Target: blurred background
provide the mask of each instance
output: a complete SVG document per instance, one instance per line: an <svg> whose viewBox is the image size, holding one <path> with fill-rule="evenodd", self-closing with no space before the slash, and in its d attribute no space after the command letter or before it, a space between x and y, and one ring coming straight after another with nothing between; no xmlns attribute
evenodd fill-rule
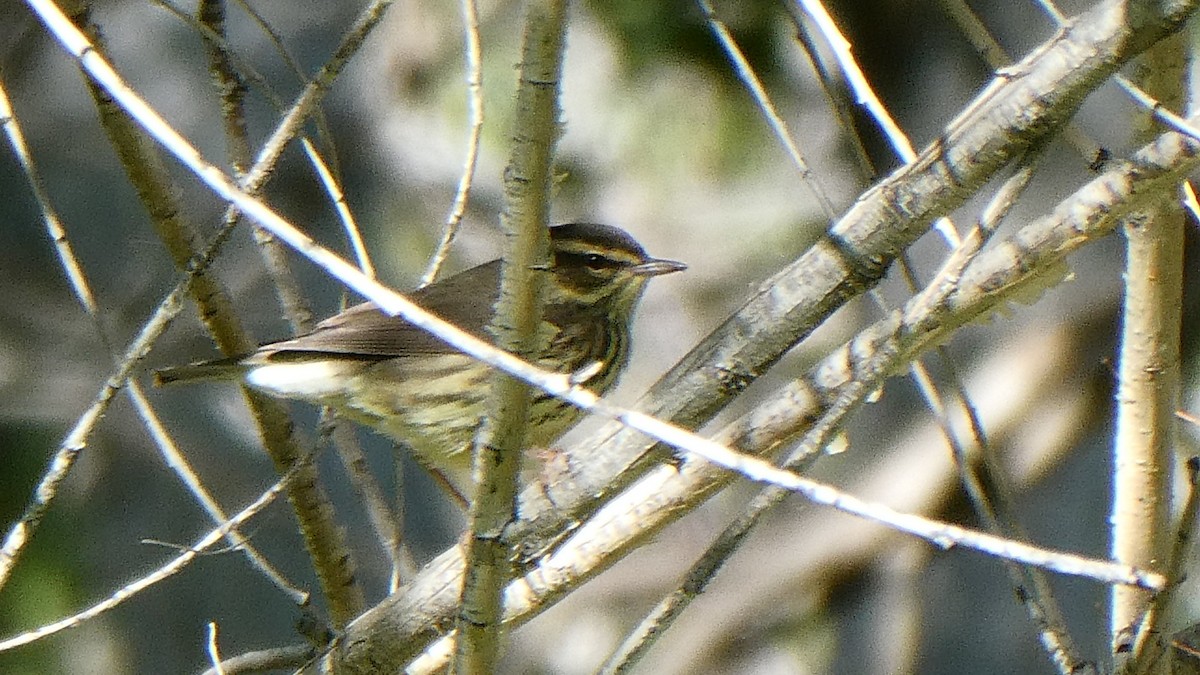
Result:
<svg viewBox="0 0 1200 675"><path fill-rule="evenodd" d="M615 399L627 404L733 311L756 285L801 254L830 223L740 83L694 3L576 2L571 7L552 220L609 222L631 231L653 255L686 261L690 269L651 284L636 324L634 362ZM642 666L654 673L1024 673L1052 671L999 562L965 550L941 551L795 499L773 514ZM948 350L1020 492L1019 507L1033 541L1094 556L1106 555L1113 343L1120 301L1122 242L1112 236L1072 258L1073 279L988 324L962 330ZM384 281L401 291L414 287L439 236L463 165L468 127L461 20L457 2L398 2L334 86L324 104L344 188ZM101 303L103 329L115 346L125 346L179 277L118 164L76 66L22 3L0 3L0 75L57 208ZM87 607L176 553L147 539L186 545L210 526L169 471L125 399L107 414L0 598L0 640ZM0 165L0 524L19 517L50 457L111 371L111 357L65 283L26 180L6 144ZM233 553L205 555L182 573L81 627L0 656L0 671L11 673L197 672L205 667L206 625L215 620L225 656L297 642L295 608ZM730 489L512 636L503 672L590 673L755 492L743 485ZM876 92L918 148L931 142L992 73L937 1L828 2ZM874 167L863 168L796 38L797 29L782 3L755 1L716 6L768 89L839 215L870 184L900 164L865 116L853 120ZM814 473L864 497L974 525L951 474L949 453L909 381L895 378L848 428L849 451L823 459ZM115 65L135 88L212 161L225 164L225 143L202 42L191 28L153 1L102 0L92 11ZM154 404L208 486L232 512L276 479L234 386L200 385L151 392ZM520 2L483 0L481 10L486 121L476 183L449 266L454 271L496 257L522 14ZM324 63L364 3L253 3L309 75ZM256 340L280 339L289 332L247 228L241 227L215 266ZM292 146L263 194L280 213L335 251L348 251L339 221L302 154ZM710 430L748 409L880 314L861 299L848 305L712 423ZM462 517L417 468L404 472L406 532L419 564L456 543ZM1001 234L1043 213L1089 179L1092 156L1056 141ZM320 466L352 541L369 603L386 594L388 564L335 458L324 452ZM969 4L1008 52L1019 59L1056 31L1035 3L982 1ZM1091 96L1076 119L1079 131L1118 158L1134 148L1132 104L1109 84ZM1082 650L1100 661L1107 652L1106 589L1093 582L1054 578ZM278 502L244 531L262 551L302 585L315 585L288 507ZM229 43L289 103L302 87L255 23L231 6ZM150 354L142 371L217 355L192 312L183 313ZM211 237L224 205L173 163L184 216ZM294 267L318 317L335 313L344 289L297 256ZM377 476L394 491L391 444L360 431ZM927 280L946 248L930 235L910 251L918 275ZM261 95L251 95L250 129L260 141L279 114ZM316 443L316 410L292 405L302 439ZM894 304L908 296L901 279L888 278L881 290ZM961 229L973 220L986 193L957 213ZM1188 235L1189 273L1194 272L1194 236ZM1197 298L1189 293L1184 308L1194 318ZM1075 14L1090 3L1071 2L1062 11Z"/></svg>

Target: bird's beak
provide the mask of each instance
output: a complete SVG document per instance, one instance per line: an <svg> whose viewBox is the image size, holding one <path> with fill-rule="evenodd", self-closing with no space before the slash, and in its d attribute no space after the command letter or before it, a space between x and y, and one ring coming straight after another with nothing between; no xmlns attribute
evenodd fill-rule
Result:
<svg viewBox="0 0 1200 675"><path fill-rule="evenodd" d="M650 277L663 275L684 270L688 267L684 264L676 261L661 259L651 259L647 261L629 268L630 272L639 276Z"/></svg>

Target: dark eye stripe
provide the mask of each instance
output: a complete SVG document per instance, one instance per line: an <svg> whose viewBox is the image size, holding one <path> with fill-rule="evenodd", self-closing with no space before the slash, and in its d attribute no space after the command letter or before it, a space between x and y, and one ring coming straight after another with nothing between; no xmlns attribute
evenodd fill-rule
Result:
<svg viewBox="0 0 1200 675"><path fill-rule="evenodd" d="M626 263L595 253L579 253L557 252L556 257L556 265L578 268L603 269L613 269L625 266Z"/></svg>

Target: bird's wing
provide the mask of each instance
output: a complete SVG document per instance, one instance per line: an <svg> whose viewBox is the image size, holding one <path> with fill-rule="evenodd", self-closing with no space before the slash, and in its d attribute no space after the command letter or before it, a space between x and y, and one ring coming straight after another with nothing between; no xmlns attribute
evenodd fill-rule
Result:
<svg viewBox="0 0 1200 675"><path fill-rule="evenodd" d="M312 332L292 339L264 345L258 353L273 359L284 358L321 353L360 357L364 359L384 359L412 355L445 354L455 351L444 342L401 318L388 316L379 311L373 302L356 305L319 323ZM499 261L494 261L470 269L412 293L409 298L430 312L468 332L490 341L485 329L491 320L499 282Z"/></svg>

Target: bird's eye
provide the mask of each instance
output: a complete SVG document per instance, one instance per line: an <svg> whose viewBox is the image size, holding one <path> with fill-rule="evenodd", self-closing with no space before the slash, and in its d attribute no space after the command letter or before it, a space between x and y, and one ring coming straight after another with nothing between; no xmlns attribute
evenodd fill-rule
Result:
<svg viewBox="0 0 1200 675"><path fill-rule="evenodd" d="M606 267L604 258L600 254L594 253L584 255L584 262L587 267L594 270L598 270Z"/></svg>

